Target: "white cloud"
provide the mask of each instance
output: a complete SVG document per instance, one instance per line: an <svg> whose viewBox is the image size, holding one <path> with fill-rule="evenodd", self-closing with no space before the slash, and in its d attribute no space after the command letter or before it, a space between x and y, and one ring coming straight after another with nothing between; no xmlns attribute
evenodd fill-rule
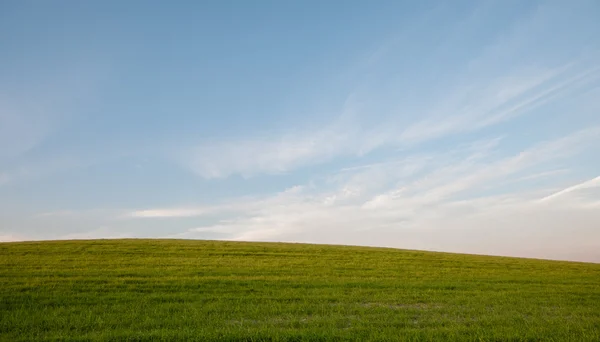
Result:
<svg viewBox="0 0 600 342"><path fill-rule="evenodd" d="M555 167L564 163L577 153L587 151L600 141L599 128L591 127L554 140L537 144L514 155L499 160L494 159L496 150L501 147L499 138L476 142L448 152L440 151L431 155L418 155L358 167L342 169L339 173L313 186L291 188L281 193L261 198L234 199L223 204L194 208L153 209L132 213L132 217L182 217L201 216L227 211L226 219L217 219L217 223L207 223L174 236L191 238L204 236L208 233L220 234L221 238L236 240L291 241L369 245L382 245L395 247L551 258L565 258L600 261L597 246L588 239L600 233L592 229L600 224L600 214L591 209L599 201L598 197L585 197L576 202L569 200L541 204L540 199L547 196L549 189L519 190L497 193L505 182L534 180L541 175L550 178L559 174L556 170L538 172L538 168L549 162ZM564 190L560 193L582 190L596 185L598 178ZM578 252L570 252L565 246L584 245ZM577 231L581 236L568 234L572 230Z"/></svg>
<svg viewBox="0 0 600 342"><path fill-rule="evenodd" d="M330 127L313 132L289 134L275 138L261 138L210 143L188 150L181 155L182 162L188 164L190 168L205 178L221 178L237 173L247 176L251 176L260 173L282 173L303 165L328 160L335 156L346 153L352 149L351 143L355 130L351 127L336 123Z"/></svg>
<svg viewBox="0 0 600 342"><path fill-rule="evenodd" d="M230 240L283 241L367 245L473 253L507 255L592 261L600 261L599 247L600 235L595 229L600 223L600 212L582 207L565 206L562 202L549 206L537 206L531 198L507 197L478 198L469 201L447 202L429 208L407 203L394 207L369 211L352 205L327 206L316 202L306 203L301 199L283 201L277 206L245 214L251 217L227 220L215 225L193 229L187 233L187 237L198 237L208 231L226 233Z"/></svg>
<svg viewBox="0 0 600 342"><path fill-rule="evenodd" d="M571 68L560 68L537 75L532 73L533 80L507 80L490 87L482 85L494 80L484 80L479 84L471 84L468 88L479 88L483 91L469 90L462 94L454 92L447 96L462 98L455 106L443 101L440 108L430 110L422 108L427 118L412 124L404 122L394 117L387 117L369 126L351 122L344 117L327 127L310 132L290 134L277 138L244 139L204 144L180 154L180 161L204 178L221 178L236 174L240 174L246 177L262 173L274 174L287 172L299 167L327 162L337 157L361 156L383 147L403 147L463 132L478 130L528 112L539 106L549 103L559 98L563 91L572 91L582 77L599 77L600 73L598 68L575 75L563 75Z"/></svg>
<svg viewBox="0 0 600 342"><path fill-rule="evenodd" d="M600 188L600 176L595 178L578 184L564 189L545 197L540 200L540 202L555 200L561 197L572 193L581 190L595 188Z"/></svg>
<svg viewBox="0 0 600 342"><path fill-rule="evenodd" d="M510 64L498 59L499 50L512 50L514 44L532 54L532 49L522 44L523 37L534 41L538 23L532 26L519 24L513 30L490 47L476 51L468 65L457 65L457 70L446 76L444 86L437 90L434 84L414 84L414 92L383 91L372 85L358 84L340 109L341 115L326 126L302 130L288 129L283 133L266 136L237 137L226 140L199 144L192 148L183 148L176 153L180 162L204 178L224 178L238 173L246 177L262 173L271 174L285 173L301 167L329 162L338 157L360 157L382 148L414 148L425 142L478 131L536 111L568 96L585 92L600 80L600 68L597 49L587 54L574 53L557 60L538 58L535 63L517 60ZM381 73L402 75L402 63L397 61L386 66ZM539 20L539 16L556 15L555 11L541 10L531 20ZM371 60L366 74L378 70ZM389 45L383 50L395 57ZM396 83L404 84L405 80L400 76ZM379 55L377 63L385 63ZM551 21L541 20L549 26Z"/></svg>
<svg viewBox="0 0 600 342"><path fill-rule="evenodd" d="M401 140L409 142L420 142L458 133L478 130L507 120L526 113L558 99L568 91L572 91L580 88L588 82L600 79L600 68L595 66L591 67L571 62L564 66L546 70L535 69L531 70L517 68L507 75L501 76L495 76L481 80L467 80L465 84L458 84L453 91L447 94L446 98L441 100L439 105L428 111L427 118L412 124L401 132Z"/></svg>

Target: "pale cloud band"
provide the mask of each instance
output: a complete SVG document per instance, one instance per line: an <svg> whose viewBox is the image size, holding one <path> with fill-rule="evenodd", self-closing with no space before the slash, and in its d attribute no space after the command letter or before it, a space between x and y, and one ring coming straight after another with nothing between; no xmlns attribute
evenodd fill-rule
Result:
<svg viewBox="0 0 600 342"><path fill-rule="evenodd" d="M426 156L412 156L397 160L340 171L322 184L298 186L275 195L254 199L232 199L220 205L135 211L130 213L131 217L158 217L175 219L185 217L201 217L227 211L227 218L174 236L179 237L200 238L209 232L219 233L233 240L298 241L382 245L407 248L501 254L551 258L561 255L570 258L600 261L599 249L600 233L595 229L600 223L600 213L596 207L599 193L586 194L579 190L600 188L599 177L556 191L552 183L532 188L503 191L501 186L507 182L539 178L536 168L544 164L562 165L579 154L586 153L600 142L600 129L594 127L573 133L567 136L535 145L512 156L499 160L492 159L496 150L500 147L497 139L466 146L452 152ZM567 244L580 244L588 246L568 255L565 249ZM564 170L543 175L549 178L566 174ZM388 184L395 184L394 189L388 189ZM554 240L550 237L561 235L560 239Z"/></svg>

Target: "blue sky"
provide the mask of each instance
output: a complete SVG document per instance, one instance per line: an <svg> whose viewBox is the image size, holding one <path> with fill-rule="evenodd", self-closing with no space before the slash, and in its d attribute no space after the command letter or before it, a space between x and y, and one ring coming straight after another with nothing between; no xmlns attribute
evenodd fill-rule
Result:
<svg viewBox="0 0 600 342"><path fill-rule="evenodd" d="M600 262L600 20L600 4L596 1L345 1L183 1L175 2L153 1L3 1L0 6L0 241L53 239L149 237L305 242L366 245Z"/></svg>

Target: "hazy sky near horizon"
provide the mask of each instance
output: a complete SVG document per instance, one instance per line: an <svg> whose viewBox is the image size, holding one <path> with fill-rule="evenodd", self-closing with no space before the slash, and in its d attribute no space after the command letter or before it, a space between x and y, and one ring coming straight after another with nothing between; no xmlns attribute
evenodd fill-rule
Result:
<svg viewBox="0 0 600 342"><path fill-rule="evenodd" d="M7 1L0 2L0 241L131 237L213 239L347 244L600 262L600 1L266 1Z"/></svg>

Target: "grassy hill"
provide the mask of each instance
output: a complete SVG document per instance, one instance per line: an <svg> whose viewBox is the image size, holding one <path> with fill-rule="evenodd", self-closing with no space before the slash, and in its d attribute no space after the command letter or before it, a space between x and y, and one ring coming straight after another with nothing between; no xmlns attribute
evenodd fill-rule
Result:
<svg viewBox="0 0 600 342"><path fill-rule="evenodd" d="M411 340L544 341L600 341L600 264L593 264L342 246L173 240L98 240L13 243L0 243L0 341L164 340L231 341L328 341L332 340L379 341Z"/></svg>

